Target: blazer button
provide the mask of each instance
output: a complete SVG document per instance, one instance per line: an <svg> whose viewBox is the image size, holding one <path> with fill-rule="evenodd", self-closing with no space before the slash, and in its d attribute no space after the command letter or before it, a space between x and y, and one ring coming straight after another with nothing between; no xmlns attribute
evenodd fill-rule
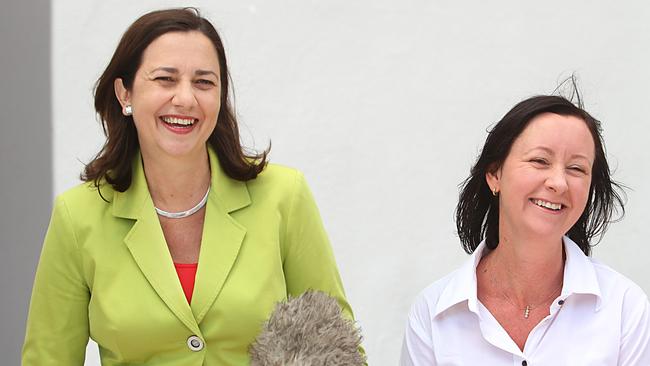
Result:
<svg viewBox="0 0 650 366"><path fill-rule="evenodd" d="M191 351L197 352L203 349L204 345L204 343L198 336L192 335L187 339L187 343L188 347Z"/></svg>

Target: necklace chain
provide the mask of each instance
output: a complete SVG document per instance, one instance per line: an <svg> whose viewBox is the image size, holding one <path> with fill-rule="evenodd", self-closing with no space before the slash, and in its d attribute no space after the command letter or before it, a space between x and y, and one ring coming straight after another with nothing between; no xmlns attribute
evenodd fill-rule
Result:
<svg viewBox="0 0 650 366"><path fill-rule="evenodd" d="M193 207L185 211L175 212L169 212L158 208L154 206L155 209L158 215L168 218L173 219L178 219L188 217L192 215L204 207L207 202L208 197L210 190L209 186L204 196L199 203L198 203Z"/></svg>
<svg viewBox="0 0 650 366"><path fill-rule="evenodd" d="M530 311L535 309L547 302L556 295L558 291L561 291L563 283L561 283L559 287L554 290L549 296L542 301L536 304L527 304L523 309L519 308L517 304L507 295L505 291L502 292L503 297L512 305L523 311L523 317L528 320L530 313Z"/></svg>
<svg viewBox="0 0 650 366"><path fill-rule="evenodd" d="M500 291L503 298L505 299L512 305L518 309L523 311L523 318L528 319L531 311L548 302L552 298L560 291L560 293L563 286L563 280L558 287L547 297L542 301L535 304L527 304L524 308L520 308L507 294L506 292L502 290ZM496 287L497 282L493 274L490 277L490 282ZM483 270L484 273L488 271L488 269L486 266Z"/></svg>

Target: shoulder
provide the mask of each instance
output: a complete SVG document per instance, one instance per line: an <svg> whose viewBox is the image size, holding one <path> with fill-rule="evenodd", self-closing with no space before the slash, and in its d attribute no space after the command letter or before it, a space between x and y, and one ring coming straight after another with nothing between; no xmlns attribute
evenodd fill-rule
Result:
<svg viewBox="0 0 650 366"><path fill-rule="evenodd" d="M435 317L439 304L444 296L446 291L449 286L450 282L454 280L458 275L461 269L457 269L432 283L425 288L416 296L410 311L409 320L417 320L429 322Z"/></svg>
<svg viewBox="0 0 650 366"><path fill-rule="evenodd" d="M630 334L634 334L639 331L647 332L650 326L650 305L646 293L635 283L627 277L595 259L588 258L594 270L600 293L598 298L597 307L598 311L608 318L611 324L618 324L622 335L625 339Z"/></svg>
<svg viewBox="0 0 650 366"><path fill-rule="evenodd" d="M453 283L457 282L460 269L457 270L434 282L428 286L417 295L410 309L407 319L404 340L404 348L410 354L417 353L419 358L428 353L431 358L435 340L435 333L441 334L435 330L440 327L438 313L446 309L448 304L454 301L449 301L449 292L453 292ZM457 329L459 320L454 317L451 317L452 328ZM449 336L448 332L444 336ZM468 319L459 319L462 321Z"/></svg>
<svg viewBox="0 0 650 366"><path fill-rule="evenodd" d="M278 196L285 198L294 194L298 190L306 189L307 187L303 174L297 169L277 164L271 164L269 163L259 175L254 179L247 181L247 185L252 195L257 195L262 194L267 195Z"/></svg>
<svg viewBox="0 0 650 366"><path fill-rule="evenodd" d="M260 182L268 184L275 184L290 183L294 181L297 177L302 177L302 173L297 169L279 164L269 163L257 177L257 178L250 182Z"/></svg>
<svg viewBox="0 0 650 366"><path fill-rule="evenodd" d="M609 320L616 330L620 331L619 362L626 365L649 364L650 358L650 304L646 293L636 283L604 264L590 258L596 273L601 291L600 306L601 311Z"/></svg>
<svg viewBox="0 0 650 366"><path fill-rule="evenodd" d="M645 292L635 283L627 277L599 261L590 257L589 259L594 269L600 287L602 299L605 304L612 301L619 302L625 307L632 306L635 304L642 304L648 301Z"/></svg>
<svg viewBox="0 0 650 366"><path fill-rule="evenodd" d="M69 250L74 247L82 245L83 239L92 229L97 227L97 223L103 222L109 209L110 211L111 204L100 197L96 187L91 183L83 183L71 188L56 196L53 207L49 225L47 232L44 246L55 248ZM113 192L112 188L108 189L102 188L102 193L106 199L113 199Z"/></svg>
<svg viewBox="0 0 650 366"><path fill-rule="evenodd" d="M63 206L72 214L76 213L86 215L99 211L105 210L109 208L114 196L114 189L108 184L102 184L99 189L91 182L84 182L63 192L56 197L55 209Z"/></svg>

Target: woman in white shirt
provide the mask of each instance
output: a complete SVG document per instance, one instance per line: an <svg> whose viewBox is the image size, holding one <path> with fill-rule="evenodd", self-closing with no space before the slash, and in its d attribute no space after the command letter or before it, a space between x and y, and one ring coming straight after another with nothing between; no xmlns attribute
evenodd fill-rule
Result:
<svg viewBox="0 0 650 366"><path fill-rule="evenodd" d="M600 123L580 107L560 96L538 96L520 102L499 121L490 132L479 157L462 189L456 213L458 233L464 249L472 255L465 265L426 288L417 298L409 314L401 358L401 365L650 365L650 306L646 294L635 284L620 274L590 258L590 240L604 232L616 212L624 213L619 186L611 180L600 130Z"/></svg>

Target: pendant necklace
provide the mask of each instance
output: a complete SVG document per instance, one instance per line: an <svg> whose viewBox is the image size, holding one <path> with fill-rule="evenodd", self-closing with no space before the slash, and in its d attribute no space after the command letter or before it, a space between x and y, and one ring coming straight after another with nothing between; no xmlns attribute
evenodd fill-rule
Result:
<svg viewBox="0 0 650 366"><path fill-rule="evenodd" d="M528 304L522 309L509 297L505 291L500 291L503 298L504 298L513 306L520 309L523 313L523 318L528 319L531 311L542 305L557 294L559 290L560 294L563 286L563 280L558 287L546 298L543 301L536 304ZM492 274L490 277L490 281L494 287L498 287L496 279ZM483 273L487 273L489 268L485 265L482 271Z"/></svg>
<svg viewBox="0 0 650 366"><path fill-rule="evenodd" d="M210 190L209 186L204 196L198 204L191 208L185 211L175 212L169 212L158 208L154 206L155 209L158 215L168 218L173 219L178 219L188 217L192 215L204 207L207 202L208 197Z"/></svg>
<svg viewBox="0 0 650 366"><path fill-rule="evenodd" d="M523 311L523 317L524 319L528 319L530 314L530 311L546 303L558 293L558 291L562 292L561 291L563 284L561 283L559 287L554 290L550 295L541 302L538 303L533 306L533 304L529 304L524 307L526 308L520 309L522 308L519 309ZM518 307L515 302L512 301L508 295L504 292L502 292L503 297L512 305L516 307Z"/></svg>

